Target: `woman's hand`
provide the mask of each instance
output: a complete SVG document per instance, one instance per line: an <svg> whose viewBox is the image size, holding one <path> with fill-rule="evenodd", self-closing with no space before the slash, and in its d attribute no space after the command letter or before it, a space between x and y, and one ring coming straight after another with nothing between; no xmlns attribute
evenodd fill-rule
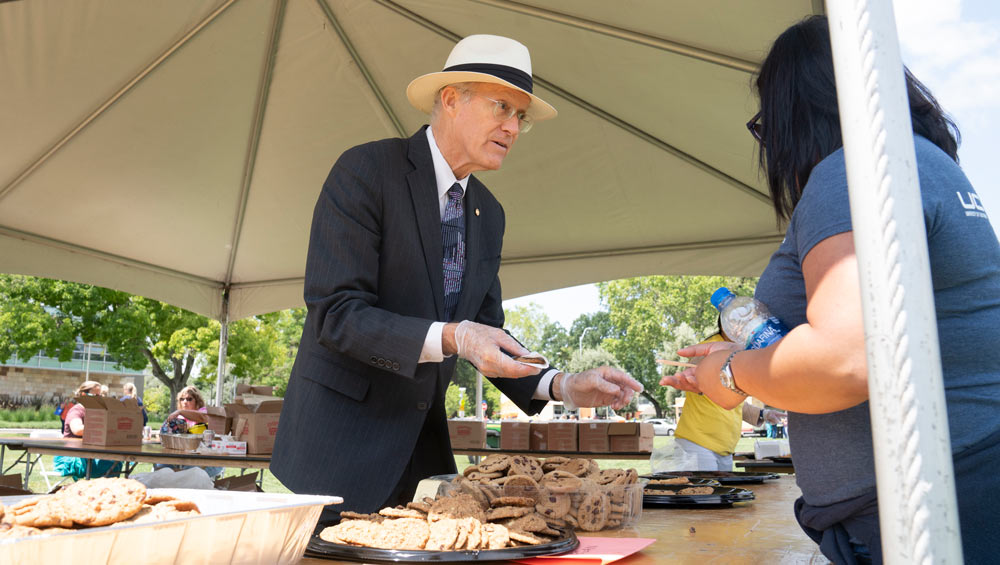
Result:
<svg viewBox="0 0 1000 565"><path fill-rule="evenodd" d="M696 375L701 366L704 357L715 352L729 352L739 347L734 343L726 341L715 341L696 344L678 350L677 354L684 357L689 357L691 361L700 365L695 368L688 368L671 375L666 375L659 381L662 386L671 386L679 390L695 392L700 394L704 392ZM719 362L715 375L717 376L722 362Z"/></svg>

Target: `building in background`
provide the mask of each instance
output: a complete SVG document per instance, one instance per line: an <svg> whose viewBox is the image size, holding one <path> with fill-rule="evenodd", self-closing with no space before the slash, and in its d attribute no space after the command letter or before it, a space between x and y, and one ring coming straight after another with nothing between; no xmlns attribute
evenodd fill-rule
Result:
<svg viewBox="0 0 1000 565"><path fill-rule="evenodd" d="M135 384L140 398L143 394L144 372L119 367L114 359L101 344L85 343L78 339L71 361L64 362L40 353L26 361L15 358L4 361L0 366L0 397L4 397L16 404L29 403L31 399L40 398L44 404L52 404L72 396L78 386L85 380L93 380L109 387L109 394L116 397L123 396L122 387L127 381Z"/></svg>

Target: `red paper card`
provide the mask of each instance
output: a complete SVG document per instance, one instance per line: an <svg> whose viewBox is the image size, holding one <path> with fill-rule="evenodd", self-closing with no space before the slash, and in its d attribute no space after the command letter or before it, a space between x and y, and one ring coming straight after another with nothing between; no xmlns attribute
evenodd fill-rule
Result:
<svg viewBox="0 0 1000 565"><path fill-rule="evenodd" d="M570 552L557 555L536 557L516 560L519 562L530 565L606 565L639 551L651 544L657 540L650 538L617 538L595 537L579 537L580 544L578 548Z"/></svg>

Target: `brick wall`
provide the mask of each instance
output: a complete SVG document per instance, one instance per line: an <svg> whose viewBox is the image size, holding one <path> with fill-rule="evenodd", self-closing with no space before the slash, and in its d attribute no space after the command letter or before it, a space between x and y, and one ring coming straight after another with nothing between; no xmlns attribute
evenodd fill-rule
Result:
<svg viewBox="0 0 1000 565"><path fill-rule="evenodd" d="M0 393L13 397L32 396L40 396L47 400L55 396L62 398L72 397L79 385L86 380L84 371L51 369L32 367L10 366L0 366ZM133 382L141 391L141 375L124 375L116 373L106 373L90 371L89 380L96 381L109 387L110 394L119 397L123 395L122 386L127 382Z"/></svg>

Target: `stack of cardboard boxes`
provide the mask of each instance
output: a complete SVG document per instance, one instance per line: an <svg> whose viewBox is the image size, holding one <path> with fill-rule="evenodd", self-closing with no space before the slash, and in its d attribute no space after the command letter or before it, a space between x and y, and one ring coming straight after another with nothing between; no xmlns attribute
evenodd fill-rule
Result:
<svg viewBox="0 0 1000 565"><path fill-rule="evenodd" d="M209 406L207 427L220 435L231 434L235 442L246 442L246 454L267 454L272 453L283 401L273 396L273 387L237 384L235 403L220 406Z"/></svg>
<svg viewBox="0 0 1000 565"><path fill-rule="evenodd" d="M523 451L559 451L592 453L637 452L652 452L654 435L652 424L639 422L577 421L562 420L543 422L531 422L507 420L501 422L501 432L500 443L501 449Z"/></svg>
<svg viewBox="0 0 1000 565"><path fill-rule="evenodd" d="M121 400L112 397L92 396L79 396L74 400L85 407L84 421L86 423L82 440L83 444L110 446L142 445L142 439L143 423L142 412L136 400L132 398Z"/></svg>

